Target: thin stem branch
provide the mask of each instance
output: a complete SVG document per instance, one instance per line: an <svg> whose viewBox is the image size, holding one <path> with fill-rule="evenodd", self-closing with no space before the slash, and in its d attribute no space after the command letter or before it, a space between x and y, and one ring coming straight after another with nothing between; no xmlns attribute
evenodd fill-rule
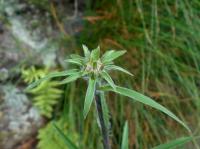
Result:
<svg viewBox="0 0 200 149"><path fill-rule="evenodd" d="M100 94L96 92L95 95L96 108L98 113L99 120L101 128L101 131L103 139L103 143L104 149L111 149L110 147L109 136L107 128L105 124L104 118L103 115L103 111L102 107Z"/></svg>

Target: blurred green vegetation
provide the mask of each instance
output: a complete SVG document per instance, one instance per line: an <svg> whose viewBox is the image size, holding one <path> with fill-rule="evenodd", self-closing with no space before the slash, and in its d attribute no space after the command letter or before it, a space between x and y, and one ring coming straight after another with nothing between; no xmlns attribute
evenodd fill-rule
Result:
<svg viewBox="0 0 200 149"><path fill-rule="evenodd" d="M76 143L77 144L78 137L77 133L73 130L72 129L66 122L61 119L54 122L50 122L43 128L39 130L38 138L40 141L37 146L40 149L54 149L58 148L63 149L71 149L69 148L68 148L63 140L59 135L60 134L56 133L54 126L53 128L53 123L55 123L59 129L63 129L62 130L65 134L66 135L72 140L73 140L74 144Z"/></svg>
<svg viewBox="0 0 200 149"><path fill-rule="evenodd" d="M27 1L29 5L33 5L38 8L44 10L49 11L49 7L50 9L49 5L49 1L47 0L27 0Z"/></svg>

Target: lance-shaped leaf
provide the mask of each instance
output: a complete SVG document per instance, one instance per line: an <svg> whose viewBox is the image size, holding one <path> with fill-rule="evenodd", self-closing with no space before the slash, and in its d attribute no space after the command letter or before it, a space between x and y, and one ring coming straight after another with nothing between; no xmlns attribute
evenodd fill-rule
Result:
<svg viewBox="0 0 200 149"><path fill-rule="evenodd" d="M87 58L89 58L90 54L90 52L87 46L83 45L82 45L84 53L84 56Z"/></svg>
<svg viewBox="0 0 200 149"><path fill-rule="evenodd" d="M107 91L112 91L122 95L126 96L135 100L142 103L150 106L160 111L161 111L169 116L178 122L183 126L189 131L190 131L190 130L186 124L179 119L179 118L166 108L158 103L152 99L144 95L143 95L140 93L133 90L128 89L123 87L116 86L116 87L115 91L111 86L105 86L101 88L102 90Z"/></svg>
<svg viewBox="0 0 200 149"><path fill-rule="evenodd" d="M75 59L67 59L63 61L70 63L81 66L83 65L83 61L79 59L75 58L77 59L73 58Z"/></svg>
<svg viewBox="0 0 200 149"><path fill-rule="evenodd" d="M102 62L105 63L110 62L114 60L120 56L126 53L126 51L124 50L120 50L122 51L115 51L111 52L106 56L103 58L102 57Z"/></svg>
<svg viewBox="0 0 200 149"><path fill-rule="evenodd" d="M128 134L128 125L127 120L124 125L123 132L122 140L121 149L129 149L129 145Z"/></svg>
<svg viewBox="0 0 200 149"><path fill-rule="evenodd" d="M41 83L42 82L52 78L57 77L67 76L72 74L78 71L77 69L72 69L70 70L58 72L55 72L51 73L40 79L30 84L26 89L26 91L27 91L35 87Z"/></svg>
<svg viewBox="0 0 200 149"><path fill-rule="evenodd" d="M68 148L71 149L78 149L78 147L64 134L61 129L57 127L55 123L54 122L52 123L55 129L59 135L63 140Z"/></svg>
<svg viewBox="0 0 200 149"><path fill-rule="evenodd" d="M106 71L102 71L101 73L101 77L107 81L111 87L115 90L116 88L114 82L110 76Z"/></svg>
<svg viewBox="0 0 200 149"><path fill-rule="evenodd" d="M111 54L115 52L115 50L110 50L108 51L107 51L102 55L101 60L104 61L109 58Z"/></svg>
<svg viewBox="0 0 200 149"><path fill-rule="evenodd" d="M48 85L48 91L53 92L56 90L60 91L62 91L53 87L55 87L59 85L59 82L57 81L49 81L51 82L47 81L43 81L42 83L41 81L41 84L34 88L28 91L29 93L38 94L45 92L46 92L45 89ZM56 92L55 94L57 94ZM52 87L49 87L50 86Z"/></svg>
<svg viewBox="0 0 200 149"><path fill-rule="evenodd" d="M188 142L192 140L194 138L192 137L181 137L183 138L179 138L177 139L164 144L159 145L153 148L154 149L173 149L179 146L183 145Z"/></svg>
<svg viewBox="0 0 200 149"><path fill-rule="evenodd" d="M80 61L84 61L84 57L81 56L77 54L72 54L69 56L73 59L79 59Z"/></svg>
<svg viewBox="0 0 200 149"><path fill-rule="evenodd" d="M105 99L105 95L104 92L101 91L100 94L102 108L103 114L103 118L108 132L109 126L109 113L108 106Z"/></svg>
<svg viewBox="0 0 200 149"><path fill-rule="evenodd" d="M81 77L83 73L81 72L77 72L75 73L74 73L66 78L67 79L62 80L59 84L66 84L70 82L72 82L76 80Z"/></svg>
<svg viewBox="0 0 200 149"><path fill-rule="evenodd" d="M117 70L125 73L132 76L134 75L132 74L128 71L121 67L114 65L108 65L104 67L106 70Z"/></svg>
<svg viewBox="0 0 200 149"><path fill-rule="evenodd" d="M92 50L91 55L91 57L93 61L97 61L100 57L100 48L99 45L96 49Z"/></svg>
<svg viewBox="0 0 200 149"><path fill-rule="evenodd" d="M96 79L94 79L90 78L89 81L87 90L85 99L84 106L83 115L85 119L90 109L92 102L94 98L95 92L96 83Z"/></svg>

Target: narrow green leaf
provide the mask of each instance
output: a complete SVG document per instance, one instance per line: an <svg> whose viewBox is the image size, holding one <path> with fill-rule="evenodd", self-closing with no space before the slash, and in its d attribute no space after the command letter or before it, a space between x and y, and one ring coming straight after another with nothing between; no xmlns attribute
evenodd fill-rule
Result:
<svg viewBox="0 0 200 149"><path fill-rule="evenodd" d="M87 59L90 55L90 52L87 46L83 45L82 45L84 53L84 55Z"/></svg>
<svg viewBox="0 0 200 149"><path fill-rule="evenodd" d="M183 145L188 142L192 140L194 138L192 137L181 137L183 138L179 138L177 139L164 144L159 145L153 148L154 149L172 149L178 146Z"/></svg>
<svg viewBox="0 0 200 149"><path fill-rule="evenodd" d="M100 57L100 49L99 45L96 49L92 50L91 55L92 60L97 61Z"/></svg>
<svg viewBox="0 0 200 149"><path fill-rule="evenodd" d="M111 56L111 54L115 52L115 50L111 50L107 51L103 54L101 58L102 62L103 62Z"/></svg>
<svg viewBox="0 0 200 149"><path fill-rule="evenodd" d="M77 54L72 54L69 56L73 59L79 59L80 61L84 61L84 57L81 56Z"/></svg>
<svg viewBox="0 0 200 149"><path fill-rule="evenodd" d="M189 131L190 131L190 130L187 125L183 122L175 115L173 113L163 106L156 102L152 99L133 90L132 90L125 88L117 86L116 85L116 89L115 91L112 87L108 86L104 86L103 88L102 86L102 90L107 91L112 91L128 97L147 105L148 105L156 109L161 111L169 116L178 122L183 126Z"/></svg>
<svg viewBox="0 0 200 149"><path fill-rule="evenodd" d="M128 71L121 67L114 65L108 65L104 67L106 68L104 69L109 70L117 70L125 73L132 76L134 75L132 74Z"/></svg>
<svg viewBox="0 0 200 149"><path fill-rule="evenodd" d="M83 65L83 62L79 59L67 59L63 61L74 64L81 66Z"/></svg>
<svg viewBox="0 0 200 149"><path fill-rule="evenodd" d="M108 106L105 99L105 95L104 92L101 91L100 94L102 108L104 121L106 126L107 130L109 129L109 113Z"/></svg>
<svg viewBox="0 0 200 149"><path fill-rule="evenodd" d="M96 80L91 78L90 77L89 82L87 90L84 104L84 108L83 113L84 119L85 119L90 109L95 93L96 81Z"/></svg>
<svg viewBox="0 0 200 149"><path fill-rule="evenodd" d="M121 149L128 149L129 147L128 133L128 122L126 121L123 129L123 133L122 140Z"/></svg>
<svg viewBox="0 0 200 149"><path fill-rule="evenodd" d="M116 87L114 83L114 82L110 76L106 71L102 71L101 74L102 78L105 79L114 90L116 89Z"/></svg>
<svg viewBox="0 0 200 149"><path fill-rule="evenodd" d="M78 71L77 69L72 69L70 70L58 72L55 72L51 73L40 79L30 84L25 90L27 91L35 87L41 83L42 82L52 78L57 77L67 76L72 74Z"/></svg>
<svg viewBox="0 0 200 149"><path fill-rule="evenodd" d="M109 65L113 65L114 63L112 60L111 62L107 62L103 63L105 67L106 66Z"/></svg>
<svg viewBox="0 0 200 149"><path fill-rule="evenodd" d="M69 149L78 149L78 148L66 135L62 132L63 131L59 129L54 122L52 123L55 129L60 136L64 141L66 145Z"/></svg>
<svg viewBox="0 0 200 149"><path fill-rule="evenodd" d="M126 53L126 51L124 50L120 50L122 51L116 51L110 52L107 56L102 59L102 62L105 63L110 62L114 60L122 55Z"/></svg>
<svg viewBox="0 0 200 149"><path fill-rule="evenodd" d="M59 84L66 84L70 82L72 82L76 80L82 76L82 72L77 72L69 76L65 79L60 82Z"/></svg>

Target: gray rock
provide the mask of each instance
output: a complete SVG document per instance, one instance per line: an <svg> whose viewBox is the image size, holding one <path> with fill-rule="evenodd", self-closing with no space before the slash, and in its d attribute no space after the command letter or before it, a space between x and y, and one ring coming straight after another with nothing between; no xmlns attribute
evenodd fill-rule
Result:
<svg viewBox="0 0 200 149"><path fill-rule="evenodd" d="M53 44L53 34L58 31L54 31L51 25L49 16L40 16L39 14L27 13L29 12L23 13L23 9L29 6L24 4L17 0L7 0L2 2L4 6L2 11L6 14L6 20L7 24L3 24L3 22L0 22L0 56L1 60L0 64L0 68L4 67L9 70L14 67L18 64L26 63L32 65L39 65L43 64L49 67L55 66L56 62L55 63L56 57L56 52L59 48ZM3 30L1 33L1 27ZM22 12L19 14L17 13ZM48 59L48 61L45 60ZM1 16L1 11L0 14Z"/></svg>
<svg viewBox="0 0 200 149"><path fill-rule="evenodd" d="M36 108L32 106L30 100L28 100L27 96L19 89L11 85L7 85L3 87L1 85L0 88L1 91L0 96L0 144L0 148L3 149L13 149L23 141L30 139L37 131L41 126L43 121L41 116Z"/></svg>
<svg viewBox="0 0 200 149"><path fill-rule="evenodd" d="M6 68L2 68L1 70L0 68L0 81L6 81L4 80L8 79L9 74L8 76L8 70Z"/></svg>

